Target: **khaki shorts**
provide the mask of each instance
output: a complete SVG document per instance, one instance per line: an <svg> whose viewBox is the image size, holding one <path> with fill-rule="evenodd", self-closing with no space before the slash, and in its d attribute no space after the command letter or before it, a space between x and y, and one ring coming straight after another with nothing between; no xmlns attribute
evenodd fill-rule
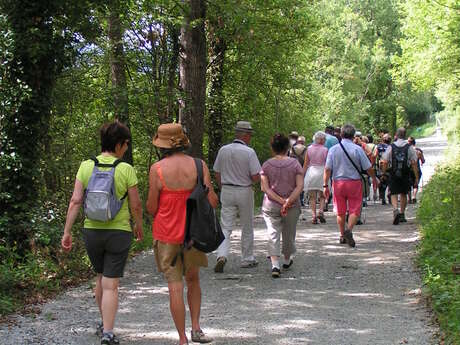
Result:
<svg viewBox="0 0 460 345"><path fill-rule="evenodd" d="M208 267L208 262L207 255L193 247L190 249L184 249L184 258L183 263L180 255L178 255L180 251L182 246L178 244L173 244L165 243L154 239L154 244L153 244L156 262L159 271L163 273L168 282L173 282L182 281L182 278L191 267ZM171 266L172 263L177 254L175 266ZM185 271L183 268L185 264Z"/></svg>

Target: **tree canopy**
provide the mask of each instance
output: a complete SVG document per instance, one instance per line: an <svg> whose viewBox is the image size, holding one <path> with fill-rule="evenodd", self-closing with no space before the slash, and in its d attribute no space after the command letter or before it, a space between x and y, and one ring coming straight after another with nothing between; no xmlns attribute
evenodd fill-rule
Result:
<svg viewBox="0 0 460 345"><path fill-rule="evenodd" d="M417 126L427 121L433 113L442 109L454 114L459 112L459 65L460 43L457 32L460 19L458 0L429 1L413 0L304 1L300 0L227 0L208 2L203 0L119 1L20 1L0 0L0 221L1 245L26 253L38 240L40 215L48 214L50 202L57 211L65 210L79 162L99 151L97 131L102 123L117 118L129 125L133 135L132 146L126 159L134 164L139 175L139 188L145 196L149 165L157 159L150 140L161 122L182 121L193 143L192 154L204 157L211 166L219 147L230 140L237 120L250 120L255 130L253 144L262 162L270 156L269 139L276 132L298 131L308 138L328 124L339 126L349 121L365 133L378 134L383 128L393 132L397 126Z"/></svg>

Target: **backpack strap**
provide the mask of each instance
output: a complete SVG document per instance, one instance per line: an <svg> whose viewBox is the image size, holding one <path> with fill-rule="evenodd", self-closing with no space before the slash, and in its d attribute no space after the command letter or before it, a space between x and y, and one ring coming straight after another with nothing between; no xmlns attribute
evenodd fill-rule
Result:
<svg viewBox="0 0 460 345"><path fill-rule="evenodd" d="M111 168L115 169L117 165L123 162L121 159L117 159L111 164L105 164L99 163L98 159L94 156L89 158L94 161L95 167ZM119 200L124 200L128 195L128 191L126 191L122 198Z"/></svg>

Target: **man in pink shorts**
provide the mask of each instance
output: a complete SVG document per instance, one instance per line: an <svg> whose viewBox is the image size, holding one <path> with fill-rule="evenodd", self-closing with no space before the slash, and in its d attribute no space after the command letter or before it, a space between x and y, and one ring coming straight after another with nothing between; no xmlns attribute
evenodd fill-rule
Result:
<svg viewBox="0 0 460 345"><path fill-rule="evenodd" d="M351 125L347 124L342 127L341 132L342 139L341 143L330 148L327 158L324 174L324 185L323 185L325 197L328 198L330 192L328 186L328 182L332 173L334 209L337 215L337 221L340 232L340 238L339 242L342 244L346 243L351 247L355 247L355 241L353 237L352 230L360 216L362 199L362 179L359 171L367 171L367 173L372 179L374 186L378 185L374 170L362 147L355 145L352 141L355 134L355 128ZM346 228L346 217L347 209L349 214L348 224Z"/></svg>

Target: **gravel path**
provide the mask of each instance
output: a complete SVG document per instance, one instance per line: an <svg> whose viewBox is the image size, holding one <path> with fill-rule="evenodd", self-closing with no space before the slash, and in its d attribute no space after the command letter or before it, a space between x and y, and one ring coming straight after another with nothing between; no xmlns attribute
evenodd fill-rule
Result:
<svg viewBox="0 0 460 345"><path fill-rule="evenodd" d="M253 269L239 269L239 231L234 232L231 256L223 274L217 275L212 271L216 256L210 255L210 267L201 271L203 298L201 319L204 330L216 340L212 344L325 344L329 345L394 344L434 344L437 326L432 324L431 316L420 294L421 280L413 262L419 234L416 228L414 206L410 205L407 212L408 224L392 226L391 207L371 203L366 210L366 223L356 228L355 235L357 247L353 249L338 243L338 234L333 213L326 213L327 225L312 225L307 221L299 221L297 241L298 252L291 270L282 272L281 279L272 279L265 249L265 226L260 216L256 217L255 250L260 265ZM120 290L120 306L115 330L124 344L142 345L153 344L177 344L177 336L169 311L167 285L156 270L152 251L146 251L129 262ZM36 315L12 316L12 323L0 325L0 345L35 344L64 344L79 345L100 344L93 331L98 315L93 296L91 282L71 290L39 307L41 312ZM427 140L420 140L429 164L435 162L435 156L439 157L445 143L444 139L432 137ZM428 165L424 169L424 182L433 171ZM309 209L303 213L309 217Z"/></svg>

